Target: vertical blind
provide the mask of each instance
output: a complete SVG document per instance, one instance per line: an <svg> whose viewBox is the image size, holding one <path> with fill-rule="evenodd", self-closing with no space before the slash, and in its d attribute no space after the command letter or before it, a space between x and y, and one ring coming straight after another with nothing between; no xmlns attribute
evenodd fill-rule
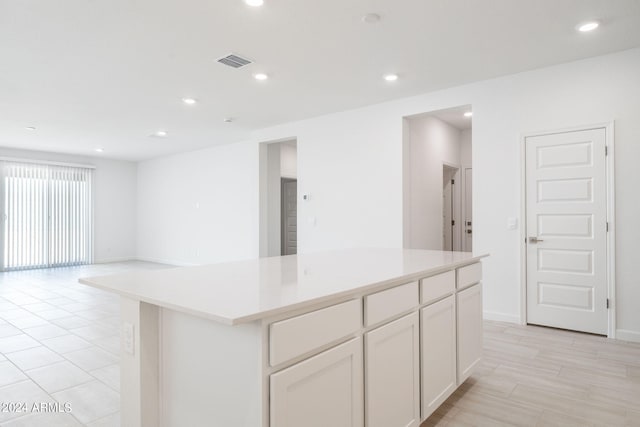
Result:
<svg viewBox="0 0 640 427"><path fill-rule="evenodd" d="M1 161L0 166L1 185L0 190L0 200L2 204L1 251L2 270L12 270L45 267L78 265L92 262L92 169L86 168L41 164Z"/></svg>

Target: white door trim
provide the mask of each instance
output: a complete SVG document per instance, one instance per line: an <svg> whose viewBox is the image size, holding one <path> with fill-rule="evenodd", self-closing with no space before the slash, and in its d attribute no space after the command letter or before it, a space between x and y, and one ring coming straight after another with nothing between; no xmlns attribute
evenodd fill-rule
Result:
<svg viewBox="0 0 640 427"><path fill-rule="evenodd" d="M615 194L614 157L614 121L604 123L571 127L556 130L526 133L521 135L520 140L521 173L520 210L521 225L520 230L520 304L520 324L526 324L527 314L526 288L527 282L527 263L526 252L527 248L526 241L527 236L526 205L526 139L530 137L578 131L598 129L605 129L605 143L607 148L606 167L606 219L609 231L606 236L607 286L607 294L610 304L608 312L608 329L607 337L616 339L615 256Z"/></svg>

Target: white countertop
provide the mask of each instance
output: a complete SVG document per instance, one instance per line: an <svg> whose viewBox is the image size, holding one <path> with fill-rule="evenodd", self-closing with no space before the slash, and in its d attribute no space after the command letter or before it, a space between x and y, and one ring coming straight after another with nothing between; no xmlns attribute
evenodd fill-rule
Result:
<svg viewBox="0 0 640 427"><path fill-rule="evenodd" d="M81 283L159 306L232 325L257 320L290 310L318 303L384 289L391 286L411 281L446 270L474 262L485 256L464 252L394 249L354 249L347 250L267 258L208 265L133 272L108 276L81 278Z"/></svg>

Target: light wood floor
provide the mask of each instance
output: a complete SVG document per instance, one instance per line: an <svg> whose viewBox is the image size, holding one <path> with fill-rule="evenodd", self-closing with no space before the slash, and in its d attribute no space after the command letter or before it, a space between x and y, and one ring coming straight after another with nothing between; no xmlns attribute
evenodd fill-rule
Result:
<svg viewBox="0 0 640 427"><path fill-rule="evenodd" d="M640 344L623 342L586 334L533 326L523 326L485 321L484 350L484 362L475 374L452 395L421 427L435 426L640 426Z"/></svg>

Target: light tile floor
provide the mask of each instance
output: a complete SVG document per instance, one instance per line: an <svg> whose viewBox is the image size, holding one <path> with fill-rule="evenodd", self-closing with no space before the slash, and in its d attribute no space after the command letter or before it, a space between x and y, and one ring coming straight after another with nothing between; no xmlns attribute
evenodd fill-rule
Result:
<svg viewBox="0 0 640 427"><path fill-rule="evenodd" d="M484 321L484 356L482 366L421 426L577 426L640 426L640 344L622 342L598 336L548 328Z"/></svg>
<svg viewBox="0 0 640 427"><path fill-rule="evenodd" d="M50 402L71 403L72 413L35 413L27 414L0 412L0 426L119 426L119 300L114 295L76 283L79 277L112 274L139 269L168 268L162 265L138 262L128 262L78 267L0 273L0 402L26 402L30 408L33 403ZM640 345L572 332L531 326L521 326L496 322L485 322L485 344L483 364L472 377L449 398L422 426L640 426Z"/></svg>
<svg viewBox="0 0 640 427"><path fill-rule="evenodd" d="M71 403L71 413L24 413L0 411L0 426L119 426L119 300L117 296L77 283L79 277L113 274L138 269L168 268L164 265L139 262L120 263L0 273L0 402L25 402L30 410L34 403L48 402Z"/></svg>

